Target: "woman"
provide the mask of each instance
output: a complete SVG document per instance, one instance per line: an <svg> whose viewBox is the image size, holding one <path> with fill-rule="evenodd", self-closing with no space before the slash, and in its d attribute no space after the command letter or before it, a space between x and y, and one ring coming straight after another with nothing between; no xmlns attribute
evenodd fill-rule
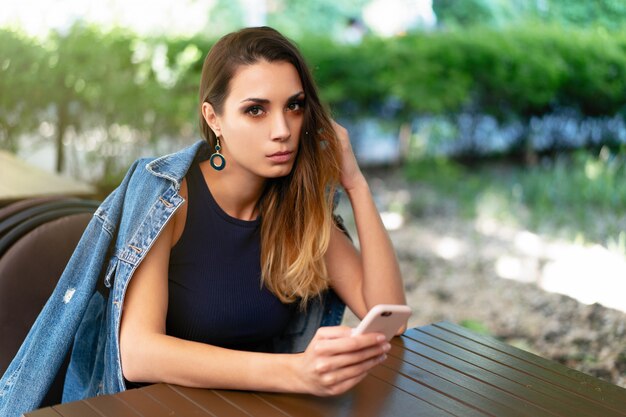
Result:
<svg viewBox="0 0 626 417"><path fill-rule="evenodd" d="M314 83L297 48L271 28L248 28L225 36L214 45L204 62L200 90L200 124L204 140L181 152L151 161L137 161L119 188L98 209L55 291L0 384L0 410L25 411L37 405L72 339L74 343L64 391L64 401L120 391L136 383L168 382L188 386L335 395L346 391L363 379L371 368L383 360L390 346L380 334L351 335L351 329L339 325L342 309L338 312L335 294L361 319L372 306L382 303L405 304L399 266L366 182L353 156L347 131L330 119L320 104ZM360 254L333 221L334 187L339 181L352 203L361 249ZM17 398L20 385L26 387L29 372L37 372L42 386L31 396ZM50 347L42 348L36 343L44 338ZM54 324L64 322L65 331Z"/></svg>

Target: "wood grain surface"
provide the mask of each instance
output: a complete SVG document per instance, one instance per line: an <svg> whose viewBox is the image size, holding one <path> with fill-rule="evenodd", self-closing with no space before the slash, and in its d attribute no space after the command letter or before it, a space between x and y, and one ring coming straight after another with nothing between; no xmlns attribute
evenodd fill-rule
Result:
<svg viewBox="0 0 626 417"><path fill-rule="evenodd" d="M287 416L326 417L405 417L409 416L508 417L574 417L579 416L602 417L626 417L626 390L619 387L503 343L493 338L479 335L447 321L408 330L404 335L393 339L387 361L377 367L355 388L340 396L324 398L305 395L199 389L160 384L47 408L28 413L27 417L69 417L184 416L283 417Z"/></svg>

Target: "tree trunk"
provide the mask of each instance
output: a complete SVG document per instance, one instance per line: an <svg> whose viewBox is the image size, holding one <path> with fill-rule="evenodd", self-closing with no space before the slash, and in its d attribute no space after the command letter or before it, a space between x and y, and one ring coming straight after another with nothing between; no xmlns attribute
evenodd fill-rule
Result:
<svg viewBox="0 0 626 417"><path fill-rule="evenodd" d="M403 122L400 127L398 141L399 139L399 153L398 164L401 165L405 163L409 158L411 142L411 135L412 133L411 124L407 122Z"/></svg>
<svg viewBox="0 0 626 417"><path fill-rule="evenodd" d="M68 125L68 119L67 121L68 111L66 103L61 103L57 108L57 125L55 142L56 144L56 172L62 173L65 165L65 152L64 148L63 141Z"/></svg>
<svg viewBox="0 0 626 417"><path fill-rule="evenodd" d="M5 149L12 153L16 154L18 150L18 146L17 137L18 127L9 123L3 124L0 127L0 149Z"/></svg>

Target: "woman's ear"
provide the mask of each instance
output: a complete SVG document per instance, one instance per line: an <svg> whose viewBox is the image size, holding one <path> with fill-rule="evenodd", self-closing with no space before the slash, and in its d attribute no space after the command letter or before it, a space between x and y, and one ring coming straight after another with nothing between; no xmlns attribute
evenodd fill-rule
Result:
<svg viewBox="0 0 626 417"><path fill-rule="evenodd" d="M208 125L214 133L216 137L221 137L221 129L220 129L218 117L212 105L208 102L204 102L201 108L203 117Z"/></svg>

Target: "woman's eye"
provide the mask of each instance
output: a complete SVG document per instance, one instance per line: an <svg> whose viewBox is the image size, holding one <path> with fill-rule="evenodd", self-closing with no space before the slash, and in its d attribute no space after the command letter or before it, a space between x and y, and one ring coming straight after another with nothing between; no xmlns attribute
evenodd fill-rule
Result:
<svg viewBox="0 0 626 417"><path fill-rule="evenodd" d="M297 101L290 103L287 107L289 111L299 111L303 109L304 103L303 101Z"/></svg>
<svg viewBox="0 0 626 417"><path fill-rule="evenodd" d="M262 107L260 106L250 106L246 111L246 113L254 117L258 117L263 115L264 111Z"/></svg>

